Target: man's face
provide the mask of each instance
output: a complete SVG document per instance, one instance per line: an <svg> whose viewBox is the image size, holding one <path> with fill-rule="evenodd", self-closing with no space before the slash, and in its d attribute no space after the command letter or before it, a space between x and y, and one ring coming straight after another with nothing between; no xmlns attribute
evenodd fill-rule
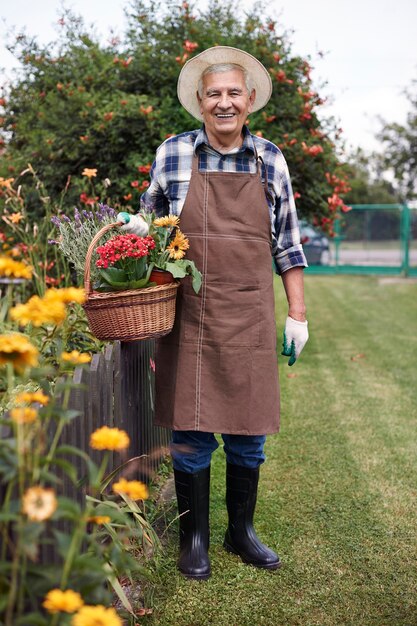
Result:
<svg viewBox="0 0 417 626"><path fill-rule="evenodd" d="M228 72L208 74L203 78L203 92L202 97L198 97L201 112L209 139L229 140L240 135L242 128L246 121L248 115L251 111L255 96L255 90L249 95L245 83L243 73L237 69Z"/></svg>

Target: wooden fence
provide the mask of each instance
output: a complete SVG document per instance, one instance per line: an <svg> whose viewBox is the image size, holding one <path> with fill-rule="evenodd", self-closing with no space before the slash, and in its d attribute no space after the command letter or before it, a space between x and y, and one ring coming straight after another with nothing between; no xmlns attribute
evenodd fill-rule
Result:
<svg viewBox="0 0 417 626"><path fill-rule="evenodd" d="M123 475L133 479L148 480L159 464L162 457L166 454L170 436L169 431L153 425L154 398L154 341L140 341L128 343L115 342L107 345L102 353L94 354L89 368L77 366L73 376L74 388L70 391L69 408L79 411L80 415L64 428L60 441L63 445L67 444L75 446L87 452L95 462L101 463L102 453L91 449L89 442L91 432L102 426L117 427L127 432L130 439L130 446L125 454L115 453L110 460L108 470L111 471L128 459L133 459L124 470ZM65 480L64 492L72 491L71 485ZM82 461L74 455L72 461L77 467Z"/></svg>

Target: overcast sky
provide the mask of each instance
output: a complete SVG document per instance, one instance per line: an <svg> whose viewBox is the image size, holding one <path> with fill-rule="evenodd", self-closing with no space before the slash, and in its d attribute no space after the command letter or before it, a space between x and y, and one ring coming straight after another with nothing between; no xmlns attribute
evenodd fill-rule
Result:
<svg viewBox="0 0 417 626"><path fill-rule="evenodd" d="M340 122L348 146L360 146L367 150L377 149L378 145L374 137L379 128L378 115L389 121L404 122L409 108L404 91L417 76L417 47L416 42L417 0L313 0L274 0L267 12L286 30L291 32L292 49L294 53L311 56L314 69L312 76L316 84L328 83L319 93L330 97L330 103L322 107L323 113L333 114ZM29 34L38 36L40 42L53 42L61 4L60 0L14 0L2 3L0 14L4 25L25 28ZM125 22L123 8L127 6L129 0L69 0L64 4L83 16L87 23L93 23L105 37L112 27L121 35ZM5 67L8 76L16 61L4 47L4 28L0 26L0 66ZM252 0L240 0L239 6L253 7ZM197 9L206 5L205 0L199 0L193 5Z"/></svg>

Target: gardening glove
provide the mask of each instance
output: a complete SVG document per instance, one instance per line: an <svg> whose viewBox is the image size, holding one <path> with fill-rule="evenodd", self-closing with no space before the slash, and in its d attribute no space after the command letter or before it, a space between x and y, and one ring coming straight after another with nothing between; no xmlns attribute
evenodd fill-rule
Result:
<svg viewBox="0 0 417 626"><path fill-rule="evenodd" d="M308 331L308 321L303 322L295 320L289 316L287 316L284 332L283 341L283 349L281 353L282 355L290 357L288 363L289 367L293 365L299 356L307 341L309 336Z"/></svg>
<svg viewBox="0 0 417 626"><path fill-rule="evenodd" d="M126 212L120 212L117 216L117 221L125 224L121 228L122 231L129 234L134 234L140 237L144 237L148 235L149 231L149 226L141 216L137 215L132 215Z"/></svg>

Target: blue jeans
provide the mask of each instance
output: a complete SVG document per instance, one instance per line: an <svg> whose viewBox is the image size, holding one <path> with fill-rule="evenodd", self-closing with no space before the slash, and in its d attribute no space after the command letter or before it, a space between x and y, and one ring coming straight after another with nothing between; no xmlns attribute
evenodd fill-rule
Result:
<svg viewBox="0 0 417 626"><path fill-rule="evenodd" d="M188 473L195 473L209 466L211 461L211 455L219 446L213 433L197 431L172 431L171 453L174 469ZM265 461L264 447L266 435L238 435L222 434L227 462L236 465L254 469Z"/></svg>

